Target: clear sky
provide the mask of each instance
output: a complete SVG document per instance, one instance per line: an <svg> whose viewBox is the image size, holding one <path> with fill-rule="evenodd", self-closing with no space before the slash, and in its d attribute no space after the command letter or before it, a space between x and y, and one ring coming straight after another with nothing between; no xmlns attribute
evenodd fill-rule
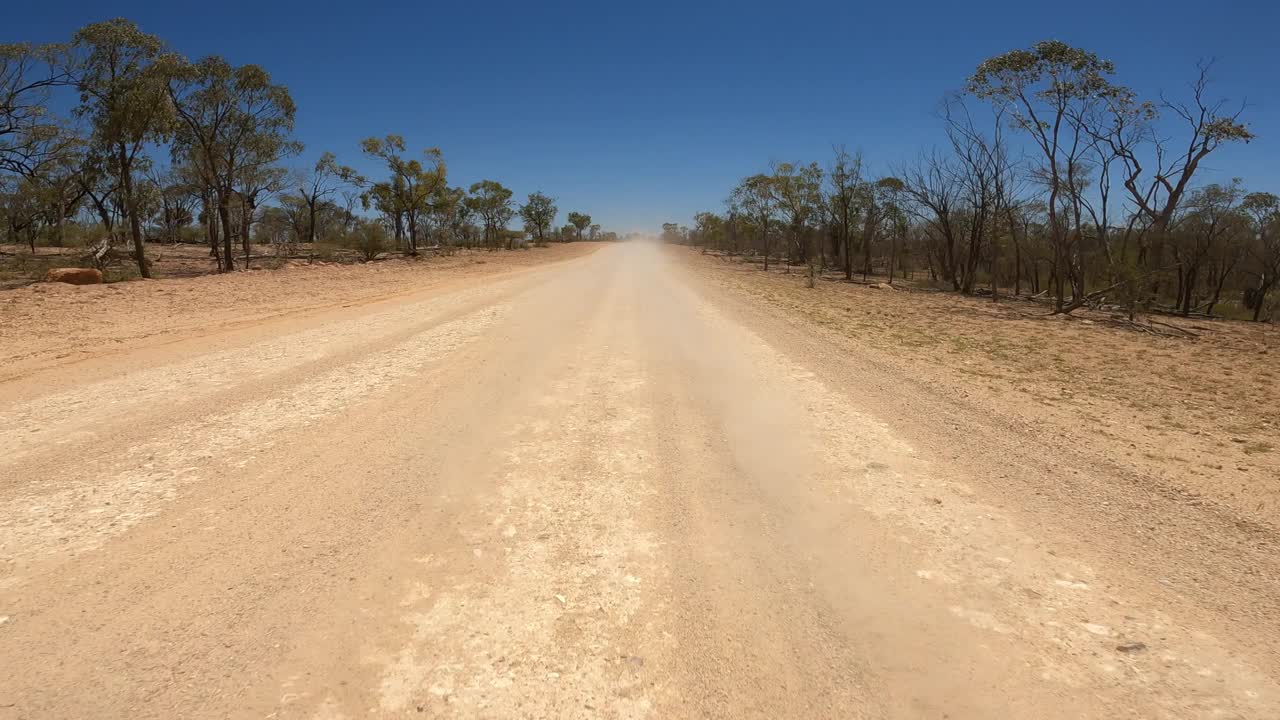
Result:
<svg viewBox="0 0 1280 720"><path fill-rule="evenodd" d="M1250 102L1247 117L1259 140L1212 157L1205 181L1243 177L1250 188L1280 192L1280 7L1278 0L1120 0L1059 3L918 0L914 2L694 2L464 2L436 0L404 4L245 2L17 2L5 9L0 42L66 40L79 25L113 16L128 17L190 58L219 53L235 63L259 63L290 88L298 105L296 134L308 146L299 166L328 149L367 173L377 169L359 155L359 138L399 133L416 147L441 146L454 184L496 178L522 196L537 189L558 197L561 211L583 209L610 230L653 230L665 220L686 221L699 209L716 209L735 180L777 161L826 161L834 142L862 151L874 168L885 171L940 140L937 104L987 56L1055 37L1117 62L1118 80L1148 95L1182 91L1201 58L1217 58L1215 89L1223 96Z"/></svg>

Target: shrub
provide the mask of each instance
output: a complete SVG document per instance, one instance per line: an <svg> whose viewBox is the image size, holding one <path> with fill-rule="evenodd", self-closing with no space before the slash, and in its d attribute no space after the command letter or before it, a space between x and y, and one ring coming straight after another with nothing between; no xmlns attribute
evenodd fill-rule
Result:
<svg viewBox="0 0 1280 720"><path fill-rule="evenodd" d="M365 263L374 260L387 249L387 233L381 223L374 221L362 220L346 235L347 246L356 251Z"/></svg>

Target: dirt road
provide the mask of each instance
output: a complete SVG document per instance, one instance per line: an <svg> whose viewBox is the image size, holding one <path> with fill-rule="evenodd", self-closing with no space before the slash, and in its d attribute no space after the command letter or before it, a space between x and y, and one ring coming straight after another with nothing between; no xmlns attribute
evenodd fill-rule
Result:
<svg viewBox="0 0 1280 720"><path fill-rule="evenodd" d="M1035 513L993 493L964 453L915 447L896 425L872 414L841 378L855 365L787 338L796 333L700 281L659 246L632 243L521 272L184 340L27 374L0 384L0 718L402 717L1277 718L1280 710L1271 618L1239 616L1180 595L1079 546L1090 542L1034 523Z"/></svg>

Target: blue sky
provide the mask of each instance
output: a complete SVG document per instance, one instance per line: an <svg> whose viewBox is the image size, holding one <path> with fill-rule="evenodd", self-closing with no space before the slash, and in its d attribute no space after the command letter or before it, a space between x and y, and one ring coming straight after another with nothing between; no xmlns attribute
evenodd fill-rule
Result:
<svg viewBox="0 0 1280 720"><path fill-rule="evenodd" d="M652 230L665 220L686 221L698 209L716 209L733 182L776 161L826 161L834 142L862 151L874 170L884 172L940 141L937 105L983 58L1042 39L1058 38L1116 61L1119 80L1146 95L1181 92L1201 58L1216 58L1217 93L1249 104L1246 117L1259 140L1212 157L1204 181L1243 177L1249 187L1280 192L1280 2L1266 0L961 3L936 0L879 3L833 2L438 2L397 5L294 3L67 2L23 3L6 11L0 42L65 40L82 23L125 15L190 58L219 53L235 63L258 63L290 88L298 105L296 135L308 146L299 166L326 149L369 174L377 172L356 146L361 137L398 133L416 147L441 146L454 184L496 178L522 195L540 189L559 198L561 211L584 210L611 230Z"/></svg>

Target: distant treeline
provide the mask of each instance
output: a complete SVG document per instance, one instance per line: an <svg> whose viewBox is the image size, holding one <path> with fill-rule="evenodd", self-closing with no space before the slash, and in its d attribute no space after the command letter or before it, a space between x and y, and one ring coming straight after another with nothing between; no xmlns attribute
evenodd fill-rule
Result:
<svg viewBox="0 0 1280 720"><path fill-rule="evenodd" d="M459 246L512 247L524 243L616 238L579 211L568 213L568 225L556 226L558 209L552 197L535 191L520 205L500 182L485 179L466 188L449 186L443 154L436 148L412 153L401 136L370 137L358 143L362 152L386 166L383 179L367 179L326 151L312 167L292 168L287 163L304 149L292 136L296 109L288 90L257 65L234 66L216 55L191 62L124 18L83 26L66 44L0 44L0 226L9 244L30 246L92 243L104 248L127 243L141 276L150 276L145 241L203 242L220 271L234 270L238 253L248 262L251 242L270 243L285 255L302 243L333 243L357 249L367 259L393 248L413 256L425 247ZM508 229L518 214L524 231Z"/></svg>
<svg viewBox="0 0 1280 720"><path fill-rule="evenodd" d="M827 164L776 163L766 172L744 178L730 193L721 212L699 212L691 226L665 224L665 239L761 258L766 269L775 261L808 266L812 274L838 267L847 279L876 272L892 279L906 268L925 271L937 285L967 294L1011 292L1048 297L1056 312L1067 313L1086 305L1120 306L1130 313L1150 311L1211 315L1225 310L1257 321L1274 317L1280 268L1280 198L1248 187L1241 179L1199 186L1194 180L1206 159L1225 144L1250 142L1254 137L1240 116L1242 107L1211 97L1209 66L1201 65L1184 99L1146 100L1114 81L1115 67L1092 53L1053 40L993 57L977 67L962 90L941 105L946 143L880 177L867 174L861 156L838 147Z"/></svg>

